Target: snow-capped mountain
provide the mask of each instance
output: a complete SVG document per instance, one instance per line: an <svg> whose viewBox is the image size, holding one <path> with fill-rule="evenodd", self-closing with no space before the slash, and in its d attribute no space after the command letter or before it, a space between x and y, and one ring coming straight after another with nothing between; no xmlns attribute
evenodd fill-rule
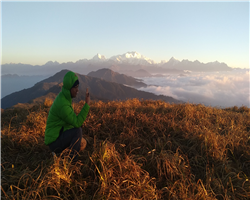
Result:
<svg viewBox="0 0 250 200"><path fill-rule="evenodd" d="M98 54L93 57L92 60L95 61L106 61L106 57L105 56L98 53Z"/></svg>
<svg viewBox="0 0 250 200"><path fill-rule="evenodd" d="M155 62L151 59L144 56L137 52L133 51L132 52L128 52L124 54L120 55L113 56L108 60L112 60L119 63L127 63L135 65L146 65L155 64Z"/></svg>
<svg viewBox="0 0 250 200"><path fill-rule="evenodd" d="M117 68L118 70L122 70L121 66L116 66L115 62L117 65L122 64L126 64L126 70L130 69L129 68L133 70L142 68L152 72L155 71L159 70L161 67L163 70L170 69L180 70L201 71L214 71L216 70L221 71L219 70L226 71L232 69L225 64L226 63L221 63L217 61L208 63L201 63L199 60L191 61L184 59L181 61L175 58L176 57L172 57L167 61L161 61L161 63L157 63L153 60L144 56L139 53L135 51L131 51L120 55L113 56L108 59L106 59L104 55L98 54L88 61L102 64L108 64L112 63L111 69L115 70L112 68Z"/></svg>
<svg viewBox="0 0 250 200"><path fill-rule="evenodd" d="M170 64L173 66L174 66L180 63L181 62L177 59L173 57L171 57L171 59L167 62Z"/></svg>
<svg viewBox="0 0 250 200"><path fill-rule="evenodd" d="M78 73L88 73L92 71L97 70L104 68L112 69L114 71L119 72L134 71L138 70L143 69L151 73L171 73L169 72L180 73L179 70L198 71L230 71L233 69L231 67L227 66L227 64L216 61L215 62L203 63L197 60L191 61L184 59L181 61L173 57L172 57L167 61L162 61L161 63L157 63L151 59L146 57L135 51L131 51L120 55L113 56L108 59L105 56L98 53L91 59L82 59L75 62L60 63L56 62L50 61L43 65L34 67L33 65L27 64L16 63L4 64L1 66L2 74L13 74L13 72L19 75L46 75L50 74L55 73L60 69L66 69L74 71Z"/></svg>
<svg viewBox="0 0 250 200"><path fill-rule="evenodd" d="M167 63L172 66L176 65L176 64L180 63L180 61L174 57L171 57L170 60L162 60L160 64L159 62L159 65L162 65Z"/></svg>

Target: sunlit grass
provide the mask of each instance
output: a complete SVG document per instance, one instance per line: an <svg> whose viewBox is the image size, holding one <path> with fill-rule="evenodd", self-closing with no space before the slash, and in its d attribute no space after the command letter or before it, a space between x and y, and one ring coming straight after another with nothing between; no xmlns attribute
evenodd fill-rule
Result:
<svg viewBox="0 0 250 200"><path fill-rule="evenodd" d="M61 155L53 156L44 142L44 134L48 113L52 102L46 99L44 105L34 107L30 109L20 109L6 110L2 113L1 130L1 195L2 199L198 199L247 199L250 195L250 109L246 107L235 107L223 109L191 104L171 104L160 101L142 100L135 99L126 101L92 102L90 112L82 127L84 137L88 143L86 149L80 153L78 162L72 163L69 157L69 151L65 150ZM84 103L83 101L74 105L75 112L79 113Z"/></svg>

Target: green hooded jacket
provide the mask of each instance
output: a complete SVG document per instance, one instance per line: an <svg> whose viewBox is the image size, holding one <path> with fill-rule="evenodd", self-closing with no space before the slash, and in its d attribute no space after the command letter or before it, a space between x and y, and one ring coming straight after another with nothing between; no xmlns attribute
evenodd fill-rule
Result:
<svg viewBox="0 0 250 200"><path fill-rule="evenodd" d="M89 111L89 106L86 102L82 109L78 115L76 115L71 104L72 104L72 100L70 90L78 78L76 74L74 72L68 71L64 77L63 82L63 86L61 91L57 96L52 105L50 109L47 121L45 132L45 144L47 145L53 142L57 139L59 135L61 130L64 131L74 128L76 128L81 127L81 126L85 120Z"/></svg>

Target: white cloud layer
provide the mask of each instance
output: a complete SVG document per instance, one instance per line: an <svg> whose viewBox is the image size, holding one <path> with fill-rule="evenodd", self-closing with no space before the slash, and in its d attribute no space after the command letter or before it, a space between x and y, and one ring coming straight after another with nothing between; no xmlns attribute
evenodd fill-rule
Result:
<svg viewBox="0 0 250 200"><path fill-rule="evenodd" d="M199 103L203 104L207 106L222 107L222 108L227 107L239 106L237 107L246 106L250 108L249 78L249 69L238 69L230 72L211 72L197 73L191 72L191 74L185 76L173 75L166 75L166 77L152 77L142 78L144 83L150 86L146 88L140 88L140 90L151 92L158 95L162 94L167 96L171 96L176 99L191 103L199 104Z"/></svg>

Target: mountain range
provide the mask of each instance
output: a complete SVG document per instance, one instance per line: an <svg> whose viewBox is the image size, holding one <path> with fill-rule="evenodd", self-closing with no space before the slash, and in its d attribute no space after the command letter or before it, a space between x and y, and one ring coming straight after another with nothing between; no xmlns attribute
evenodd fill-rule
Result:
<svg viewBox="0 0 250 200"><path fill-rule="evenodd" d="M148 92L140 91L134 88L125 86L125 85L114 82L107 81L103 79L93 77L79 74L77 74L80 83L79 86L79 91L77 97L73 99L73 102L78 102L85 99L85 92L88 87L91 95L91 100L99 100L103 101L114 100L124 100L134 98L143 99L162 100L166 102L173 103L180 103L182 102L170 97L162 95L157 95ZM32 87L10 94L1 99L1 108L5 109L13 106L19 103L28 103L41 102L48 98L53 100L56 96L61 90L63 79L68 70L61 70L61 71L48 78L41 81L37 83ZM107 73L111 73L113 78L112 80L118 80L119 74L106 69L102 71L105 78ZM126 78L124 78L128 81L130 77ZM126 83L129 85L129 82Z"/></svg>
<svg viewBox="0 0 250 200"><path fill-rule="evenodd" d="M168 61L163 61L160 63L156 63L151 59L146 57L135 51L129 52L120 55L113 56L108 59L104 56L100 54L95 55L92 59L81 59L75 62L60 63L56 62L50 61L43 65L35 65L35 66L27 64L16 63L4 64L2 66L2 74L12 74L14 73L20 75L52 75L59 71L63 69L68 69L81 74L88 74L89 72L98 70L103 68L107 68L119 73L123 73L123 71L133 70L134 71L138 70L143 69L151 73L171 73L174 71L180 73L184 73L186 70L191 71L230 71L233 69L226 64L215 61L216 62L203 63L197 60L193 62L188 60L184 60L180 61L173 57Z"/></svg>

